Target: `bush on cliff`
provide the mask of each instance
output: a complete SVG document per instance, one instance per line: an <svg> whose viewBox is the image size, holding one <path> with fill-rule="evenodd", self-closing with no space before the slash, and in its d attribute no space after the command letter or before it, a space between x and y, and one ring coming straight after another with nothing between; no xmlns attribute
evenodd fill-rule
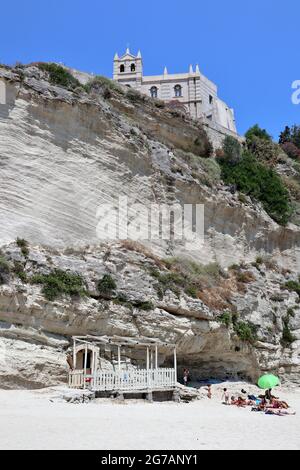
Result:
<svg viewBox="0 0 300 470"><path fill-rule="evenodd" d="M250 322L238 321L233 324L233 326L234 330L238 337L243 341L253 343L257 340L257 333L258 327L252 323Z"/></svg>
<svg viewBox="0 0 300 470"><path fill-rule="evenodd" d="M110 294L114 292L116 290L117 286L116 282L114 280L109 274L105 274L99 282L98 282L97 286L98 290L101 294Z"/></svg>
<svg viewBox="0 0 300 470"><path fill-rule="evenodd" d="M17 238L16 243L19 248L20 248L22 255L26 258L28 257L29 253L28 242L24 239Z"/></svg>
<svg viewBox="0 0 300 470"><path fill-rule="evenodd" d="M259 138L265 140L272 141L272 139L265 129L260 128L258 124L256 124L250 128L245 134L246 139L247 143L251 142L254 138Z"/></svg>
<svg viewBox="0 0 300 470"><path fill-rule="evenodd" d="M41 70L47 72L49 75L49 80L51 84L61 86L73 90L78 87L82 87L80 83L68 70L61 66L57 64L53 63L39 63L38 65Z"/></svg>
<svg viewBox="0 0 300 470"><path fill-rule="evenodd" d="M79 275L75 273L66 272L60 269L56 269L50 273L46 275L42 274L38 275L34 275L31 279L31 283L35 284L39 284L43 285L42 291L45 296L46 300L53 301L58 297L64 294L81 297L86 295L85 287L83 278Z"/></svg>
<svg viewBox="0 0 300 470"><path fill-rule="evenodd" d="M273 169L267 167L261 163L249 152L244 152L241 159L238 163L234 164L223 159L219 160L222 170L222 179L228 184L234 185L237 190L261 202L267 213L278 223L282 225L286 225L290 218L293 212L291 203L289 198L289 194L281 179Z"/></svg>
<svg viewBox="0 0 300 470"><path fill-rule="evenodd" d="M230 136L226 136L223 143L223 152L221 157L221 161L223 159L229 163L234 164L238 163L241 159L242 149L240 144L237 139L234 138Z"/></svg>

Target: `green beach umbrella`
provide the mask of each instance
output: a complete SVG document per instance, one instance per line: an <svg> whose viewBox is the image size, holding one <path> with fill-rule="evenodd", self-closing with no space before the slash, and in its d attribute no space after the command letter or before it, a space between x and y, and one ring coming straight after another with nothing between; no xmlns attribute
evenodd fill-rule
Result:
<svg viewBox="0 0 300 470"><path fill-rule="evenodd" d="M258 381L258 386L262 389L271 389L279 385L280 382L278 377L274 375L270 374L265 374L267 375L263 375Z"/></svg>

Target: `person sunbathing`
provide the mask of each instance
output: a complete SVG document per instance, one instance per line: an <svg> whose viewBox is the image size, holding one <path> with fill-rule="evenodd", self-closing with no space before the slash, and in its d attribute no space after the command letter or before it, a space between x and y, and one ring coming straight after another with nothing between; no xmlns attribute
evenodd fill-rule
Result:
<svg viewBox="0 0 300 470"><path fill-rule="evenodd" d="M252 408L251 412L252 411L264 412L266 409L267 403L265 398L262 398L259 404L257 404L257 406L252 407Z"/></svg>
<svg viewBox="0 0 300 470"><path fill-rule="evenodd" d="M267 408L265 412L265 414L270 415L284 416L288 415L292 416L296 415L296 412L294 411L288 411L285 409L277 409Z"/></svg>
<svg viewBox="0 0 300 470"><path fill-rule="evenodd" d="M277 399L273 398L272 398L270 402L270 405L267 406L267 408L276 409L288 409L289 407L289 406L285 401L281 401Z"/></svg>

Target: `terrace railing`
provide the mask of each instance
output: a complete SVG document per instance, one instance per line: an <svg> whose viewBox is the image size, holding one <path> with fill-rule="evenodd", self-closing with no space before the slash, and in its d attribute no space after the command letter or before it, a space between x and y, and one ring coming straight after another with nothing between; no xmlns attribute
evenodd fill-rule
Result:
<svg viewBox="0 0 300 470"><path fill-rule="evenodd" d="M171 368L159 368L157 369L139 369L127 371L98 371L93 374L89 374L85 375L83 370L76 370L69 373L69 386L72 388L89 388L96 391L130 391L164 389L175 388L177 379L175 369Z"/></svg>

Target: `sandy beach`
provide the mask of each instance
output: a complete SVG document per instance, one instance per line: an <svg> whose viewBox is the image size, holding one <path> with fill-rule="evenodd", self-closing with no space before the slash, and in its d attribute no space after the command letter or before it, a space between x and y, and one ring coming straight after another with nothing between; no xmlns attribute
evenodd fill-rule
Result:
<svg viewBox="0 0 300 470"><path fill-rule="evenodd" d="M288 401L297 416L280 417L251 412L249 408L242 409L232 406L221 405L219 386L212 400L204 399L189 403L157 402L151 403L140 401L128 401L124 403L113 402L109 400L96 400L86 404L71 404L57 399L58 389L48 389L36 391L0 391L0 449L95 449L99 450L116 449L241 449L300 449L300 392L276 391L280 396Z"/></svg>

